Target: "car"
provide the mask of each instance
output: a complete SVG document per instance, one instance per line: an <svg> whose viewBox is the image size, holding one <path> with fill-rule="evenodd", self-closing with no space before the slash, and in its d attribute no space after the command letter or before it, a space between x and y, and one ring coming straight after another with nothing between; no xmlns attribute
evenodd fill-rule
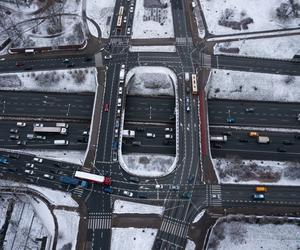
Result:
<svg viewBox="0 0 300 250"><path fill-rule="evenodd" d="M43 124L41 123L34 123L33 126L36 127L43 127Z"/></svg>
<svg viewBox="0 0 300 250"><path fill-rule="evenodd" d="M134 196L133 195L133 193L129 191L124 190L123 193L123 195L130 197Z"/></svg>
<svg viewBox="0 0 300 250"><path fill-rule="evenodd" d="M300 122L300 113L299 113L296 118L298 122L299 120Z"/></svg>
<svg viewBox="0 0 300 250"><path fill-rule="evenodd" d="M143 132L145 131L145 128L143 127L138 127L137 126L136 131Z"/></svg>
<svg viewBox="0 0 300 250"><path fill-rule="evenodd" d="M7 59L5 58L1 58L0 61L5 61Z"/></svg>
<svg viewBox="0 0 300 250"><path fill-rule="evenodd" d="M239 142L247 143L248 141L248 139L246 138L239 138Z"/></svg>
<svg viewBox="0 0 300 250"><path fill-rule="evenodd" d="M25 167L30 168L34 168L34 164L32 163L26 163Z"/></svg>
<svg viewBox="0 0 300 250"><path fill-rule="evenodd" d="M61 162L55 162L53 163L54 165L55 166L60 168L63 167L63 163Z"/></svg>
<svg viewBox="0 0 300 250"><path fill-rule="evenodd" d="M121 110L119 109L117 109L117 117L120 117L121 115Z"/></svg>
<svg viewBox="0 0 300 250"><path fill-rule="evenodd" d="M88 137L82 136L84 137L81 137L77 138L77 142L83 143L87 143L88 141Z"/></svg>
<svg viewBox="0 0 300 250"><path fill-rule="evenodd" d="M265 200L265 195L261 193L254 193L252 196L253 200Z"/></svg>
<svg viewBox="0 0 300 250"><path fill-rule="evenodd" d="M171 191L179 191L180 187L179 185L171 185L170 188Z"/></svg>
<svg viewBox="0 0 300 250"><path fill-rule="evenodd" d="M163 189L163 185L161 184L156 184L155 187L155 189Z"/></svg>
<svg viewBox="0 0 300 250"><path fill-rule="evenodd" d="M171 134L165 134L165 139L173 139L173 135Z"/></svg>
<svg viewBox="0 0 300 250"><path fill-rule="evenodd" d="M20 136L15 134L11 135L8 137L12 140L19 140Z"/></svg>
<svg viewBox="0 0 300 250"><path fill-rule="evenodd" d="M63 63L69 63L71 61L67 58L63 60Z"/></svg>
<svg viewBox="0 0 300 250"><path fill-rule="evenodd" d="M173 114L171 115L169 115L169 120L175 120L175 115Z"/></svg>
<svg viewBox="0 0 300 250"><path fill-rule="evenodd" d="M109 104L107 102L104 107L104 111L107 112L109 111Z"/></svg>
<svg viewBox="0 0 300 250"><path fill-rule="evenodd" d="M46 140L46 136L36 135L33 137L36 139L42 140Z"/></svg>
<svg viewBox="0 0 300 250"><path fill-rule="evenodd" d="M190 199L192 196L192 192L188 191L187 191L183 193L182 194L182 198Z"/></svg>
<svg viewBox="0 0 300 250"><path fill-rule="evenodd" d="M233 117L228 117L226 121L228 122L226 123L235 123L236 121L237 120Z"/></svg>
<svg viewBox="0 0 300 250"><path fill-rule="evenodd" d="M129 10L130 13L133 13L134 11L134 9L132 5Z"/></svg>
<svg viewBox="0 0 300 250"><path fill-rule="evenodd" d="M104 56L104 59L107 60L112 59L112 55L108 55Z"/></svg>
<svg viewBox="0 0 300 250"><path fill-rule="evenodd" d="M34 173L34 171L32 170L25 169L24 173L25 172L27 174L33 175Z"/></svg>
<svg viewBox="0 0 300 250"><path fill-rule="evenodd" d="M43 177L49 179L53 180L54 178L54 176L48 174L44 174Z"/></svg>
<svg viewBox="0 0 300 250"><path fill-rule="evenodd" d="M252 131L247 134L251 137L257 137L260 135L257 133L258 132Z"/></svg>
<svg viewBox="0 0 300 250"><path fill-rule="evenodd" d="M103 190L106 194L107 193L112 194L113 193L113 189L110 187L104 187Z"/></svg>
<svg viewBox="0 0 300 250"><path fill-rule="evenodd" d="M281 142L285 145L293 145L294 143L292 141L288 140L284 140Z"/></svg>
<svg viewBox="0 0 300 250"><path fill-rule="evenodd" d="M119 130L117 129L115 129L114 137L118 137L119 135Z"/></svg>
<svg viewBox="0 0 300 250"><path fill-rule="evenodd" d="M221 144L215 143L211 145L214 147L212 148L217 148L221 149L223 146Z"/></svg>
<svg viewBox="0 0 300 250"><path fill-rule="evenodd" d="M154 244L154 248L156 249L160 249L162 244L162 240L160 239L156 239Z"/></svg>
<svg viewBox="0 0 300 250"><path fill-rule="evenodd" d="M195 176L194 175L190 175L187 180L189 184L190 183L194 183L193 182L195 178Z"/></svg>
<svg viewBox="0 0 300 250"><path fill-rule="evenodd" d="M170 128L168 127L164 129L166 133L167 132L172 132L173 130L173 128Z"/></svg>
<svg viewBox="0 0 300 250"><path fill-rule="evenodd" d="M21 141L23 140L19 140L18 142L17 140L17 145L22 146L26 146L27 145L27 141L25 140Z"/></svg>
<svg viewBox="0 0 300 250"><path fill-rule="evenodd" d="M92 61L94 59L91 57L87 57L83 60L86 62ZM104 48L103 47L103 49L104 49ZM100 49L100 51L101 51L101 50Z"/></svg>
<svg viewBox="0 0 300 250"><path fill-rule="evenodd" d="M22 62L19 62L17 61L15 65L18 67L19 67L26 65Z"/></svg>
<svg viewBox="0 0 300 250"><path fill-rule="evenodd" d="M24 122L17 122L16 126L17 125L19 127L26 127L26 123Z"/></svg>
<svg viewBox="0 0 300 250"><path fill-rule="evenodd" d="M129 179L129 181L135 183L139 183L140 181L140 179L139 178L134 176L130 176Z"/></svg>
<svg viewBox="0 0 300 250"><path fill-rule="evenodd" d="M296 139L300 139L300 134L295 134L294 137Z"/></svg>
<svg viewBox="0 0 300 250"><path fill-rule="evenodd" d="M34 156L33 161L40 163L44 162L43 161L43 159L41 158L35 157Z"/></svg>
<svg viewBox="0 0 300 250"><path fill-rule="evenodd" d="M33 69L33 67L32 66L28 66L24 68L24 70L29 71Z"/></svg>
<svg viewBox="0 0 300 250"><path fill-rule="evenodd" d="M50 169L50 173L57 174L59 174L60 171L57 169Z"/></svg>
<svg viewBox="0 0 300 250"><path fill-rule="evenodd" d="M9 158L18 159L20 158L20 154L12 154L8 155Z"/></svg>
<svg viewBox="0 0 300 250"><path fill-rule="evenodd" d="M119 95L122 95L123 89L122 87L119 87L119 92L118 90Z"/></svg>
<svg viewBox="0 0 300 250"><path fill-rule="evenodd" d="M254 113L255 109L253 108L246 108L245 111L247 113Z"/></svg>
<svg viewBox="0 0 300 250"><path fill-rule="evenodd" d="M67 68L71 68L75 66L74 63L71 63L66 65Z"/></svg>
<svg viewBox="0 0 300 250"><path fill-rule="evenodd" d="M85 132L84 130L82 134L85 136L88 136L89 134L89 130L85 130Z"/></svg>
<svg viewBox="0 0 300 250"><path fill-rule="evenodd" d="M127 21L127 16L124 16L123 21L123 23L126 23Z"/></svg>
<svg viewBox="0 0 300 250"><path fill-rule="evenodd" d="M118 119L116 119L115 124L115 128L119 128L120 124L120 120Z"/></svg>
<svg viewBox="0 0 300 250"><path fill-rule="evenodd" d="M116 162L117 160L117 152L113 152L113 161Z"/></svg>
<svg viewBox="0 0 300 250"><path fill-rule="evenodd" d="M191 108L190 107L190 97L188 96L187 95L185 100L186 102L186 111L189 112Z"/></svg>
<svg viewBox="0 0 300 250"><path fill-rule="evenodd" d="M188 86L186 86L186 93L190 93L190 87Z"/></svg>
<svg viewBox="0 0 300 250"><path fill-rule="evenodd" d="M10 129L10 133L14 133L17 134L18 133L18 129Z"/></svg>
<svg viewBox="0 0 300 250"><path fill-rule="evenodd" d="M15 167L11 167L7 169L9 170L7 171L12 172L17 172L19 170Z"/></svg>
<svg viewBox="0 0 300 250"><path fill-rule="evenodd" d="M2 157L0 157L0 163L3 164L9 164L8 160L6 158Z"/></svg>
<svg viewBox="0 0 300 250"><path fill-rule="evenodd" d="M129 25L127 28L126 34L129 35L131 34L131 27Z"/></svg>
<svg viewBox="0 0 300 250"><path fill-rule="evenodd" d="M232 132L230 131L225 131L221 134L228 136L232 136Z"/></svg>
<svg viewBox="0 0 300 250"><path fill-rule="evenodd" d="M142 192L140 192L137 194L138 198L145 199L147 199L148 198L146 193Z"/></svg>
<svg viewBox="0 0 300 250"><path fill-rule="evenodd" d="M141 146L142 142L141 144L141 141L133 141L132 144L134 146Z"/></svg>
<svg viewBox="0 0 300 250"><path fill-rule="evenodd" d="M219 199L220 198L219 194L212 194L212 199Z"/></svg>
<svg viewBox="0 0 300 250"><path fill-rule="evenodd" d="M155 138L157 136L153 133L146 133L146 137L149 138Z"/></svg>
<svg viewBox="0 0 300 250"><path fill-rule="evenodd" d="M278 147L277 150L279 152L287 152L287 149L280 147Z"/></svg>
<svg viewBox="0 0 300 250"><path fill-rule="evenodd" d="M117 150L118 148L118 141L113 141L112 146L113 151L114 150Z"/></svg>

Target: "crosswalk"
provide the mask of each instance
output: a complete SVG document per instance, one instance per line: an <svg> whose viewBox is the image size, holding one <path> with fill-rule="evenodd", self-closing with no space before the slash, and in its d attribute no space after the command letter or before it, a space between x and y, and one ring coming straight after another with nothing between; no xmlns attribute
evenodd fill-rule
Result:
<svg viewBox="0 0 300 250"><path fill-rule="evenodd" d="M110 39L110 43L115 46L118 45L122 46L123 45L127 45L129 44L129 40L128 38L114 37Z"/></svg>
<svg viewBox="0 0 300 250"><path fill-rule="evenodd" d="M82 166L80 171L86 172L89 173L91 169L87 167L83 166Z"/></svg>
<svg viewBox="0 0 300 250"><path fill-rule="evenodd" d="M96 230L97 229L110 229L111 227L111 220L112 218L111 213L89 213L88 224L88 229Z"/></svg>
<svg viewBox="0 0 300 250"><path fill-rule="evenodd" d="M160 230L169 234L171 234L181 238L186 238L186 236L188 232L189 226L186 222L175 219L174 218L164 217L161 225Z"/></svg>
<svg viewBox="0 0 300 250"><path fill-rule="evenodd" d="M213 206L222 206L222 201L221 190L221 186L219 185L210 185L208 191L209 189L210 205Z"/></svg>
<svg viewBox="0 0 300 250"><path fill-rule="evenodd" d="M201 62L201 66L207 68L211 68L211 56L207 54L203 53L200 53L199 57L200 57Z"/></svg>
<svg viewBox="0 0 300 250"><path fill-rule="evenodd" d="M72 190L72 193L77 196L80 197L82 197L84 190L84 189L79 186L78 186Z"/></svg>
<svg viewBox="0 0 300 250"><path fill-rule="evenodd" d="M176 40L176 44L179 46L192 46L193 44L193 42L192 37L177 37Z"/></svg>

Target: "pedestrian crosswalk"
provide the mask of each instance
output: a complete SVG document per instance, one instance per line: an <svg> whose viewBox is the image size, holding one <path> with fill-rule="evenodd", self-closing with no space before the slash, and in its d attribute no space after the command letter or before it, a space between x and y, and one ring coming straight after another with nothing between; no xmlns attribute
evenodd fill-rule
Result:
<svg viewBox="0 0 300 250"><path fill-rule="evenodd" d="M221 190L221 186L219 185L210 185L208 191L209 189L210 205L213 206L222 206L222 201Z"/></svg>
<svg viewBox="0 0 300 250"><path fill-rule="evenodd" d="M193 44L193 42L192 37L177 37L176 40L176 44L179 46L192 46Z"/></svg>
<svg viewBox="0 0 300 250"><path fill-rule="evenodd" d="M201 65L202 67L209 68L211 67L211 56L207 54L203 53L200 52L200 53L199 57L200 55Z"/></svg>
<svg viewBox="0 0 300 250"><path fill-rule="evenodd" d="M115 46L120 45L120 46L124 45L128 45L129 41L129 40L128 38L114 37L110 39L110 43Z"/></svg>
<svg viewBox="0 0 300 250"><path fill-rule="evenodd" d="M87 167L83 166L81 167L81 171L86 172L88 172L89 173L91 169Z"/></svg>
<svg viewBox="0 0 300 250"><path fill-rule="evenodd" d="M111 221L112 217L110 213L89 213L88 224L88 229L93 229L91 230L100 229L110 229L111 227Z"/></svg>
<svg viewBox="0 0 300 250"><path fill-rule="evenodd" d="M161 225L160 230L169 234L171 234L177 236L177 237L186 238L186 236L188 232L189 226L186 222L175 219L174 218L164 217Z"/></svg>
<svg viewBox="0 0 300 250"><path fill-rule="evenodd" d="M75 188L72 190L72 192L73 194L79 197L82 197L84 190L84 189L79 186Z"/></svg>

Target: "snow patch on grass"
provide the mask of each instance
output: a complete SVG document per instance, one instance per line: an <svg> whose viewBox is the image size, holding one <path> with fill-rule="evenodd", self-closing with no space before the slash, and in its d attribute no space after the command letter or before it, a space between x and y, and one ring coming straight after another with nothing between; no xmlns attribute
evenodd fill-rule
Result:
<svg viewBox="0 0 300 250"><path fill-rule="evenodd" d="M114 203L113 213L118 214L132 213L137 214L157 214L162 215L164 210L164 208L160 206L149 205L141 203L138 203L121 200L116 200Z"/></svg>
<svg viewBox="0 0 300 250"><path fill-rule="evenodd" d="M176 46L130 46L129 51L132 52L171 52L176 52Z"/></svg>

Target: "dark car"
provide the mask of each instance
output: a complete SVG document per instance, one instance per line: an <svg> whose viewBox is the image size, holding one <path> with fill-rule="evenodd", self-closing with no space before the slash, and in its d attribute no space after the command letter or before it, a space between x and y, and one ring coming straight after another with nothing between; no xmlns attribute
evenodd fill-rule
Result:
<svg viewBox="0 0 300 250"><path fill-rule="evenodd" d="M222 133L224 134L222 135L231 136L232 136L232 132L230 131L226 131Z"/></svg>
<svg viewBox="0 0 300 250"><path fill-rule="evenodd" d="M170 115L169 118L169 120L175 120L175 115Z"/></svg>
<svg viewBox="0 0 300 250"><path fill-rule="evenodd" d="M7 157L14 159L19 159L20 157L20 155L18 154L11 154Z"/></svg>
<svg viewBox="0 0 300 250"><path fill-rule="evenodd" d="M162 244L162 240L161 239L157 239L154 244L154 248L156 249L160 249Z"/></svg>
<svg viewBox="0 0 300 250"><path fill-rule="evenodd" d="M292 145L295 144L291 141L287 140L284 140L281 142L285 145Z"/></svg>
<svg viewBox="0 0 300 250"><path fill-rule="evenodd" d="M29 71L33 69L34 68L30 66L24 68L26 69L24 70Z"/></svg>
<svg viewBox="0 0 300 250"><path fill-rule="evenodd" d="M102 190L106 193L112 194L113 193L113 189L110 187L106 187Z"/></svg>
<svg viewBox="0 0 300 250"><path fill-rule="evenodd" d="M182 198L189 199L192 197L192 193L190 191L186 191L188 192L185 192L182 194Z"/></svg>
<svg viewBox="0 0 300 250"><path fill-rule="evenodd" d="M10 138L12 140L19 140L20 136L18 135L13 134L15 135L10 135L9 139Z"/></svg>
<svg viewBox="0 0 300 250"><path fill-rule="evenodd" d="M87 143L88 141L88 137L79 137L77 140L78 142L83 143Z"/></svg>
<svg viewBox="0 0 300 250"><path fill-rule="evenodd" d="M137 198L147 199L147 194L143 192L139 192L137 196L139 197Z"/></svg>
<svg viewBox="0 0 300 250"><path fill-rule="evenodd" d="M214 143L216 144L211 145L214 147L212 148L217 148L221 149L223 146L220 144Z"/></svg>
<svg viewBox="0 0 300 250"><path fill-rule="evenodd" d="M278 152L287 152L287 150L285 148L279 147L277 149Z"/></svg>
<svg viewBox="0 0 300 250"><path fill-rule="evenodd" d="M67 68L71 68L74 67L74 63L71 63L66 65Z"/></svg>
<svg viewBox="0 0 300 250"><path fill-rule="evenodd" d="M188 183L193 183L193 182L195 178L195 176L194 175L190 175L187 180L188 180Z"/></svg>
<svg viewBox="0 0 300 250"><path fill-rule="evenodd" d="M240 137L239 142L247 143L249 140L246 138L241 138Z"/></svg>
<svg viewBox="0 0 300 250"><path fill-rule="evenodd" d="M140 179L138 177L130 176L129 179L130 182L139 183L140 181Z"/></svg>
<svg viewBox="0 0 300 250"><path fill-rule="evenodd" d="M16 133L14 134L18 133L18 129L10 129L10 133Z"/></svg>
<svg viewBox="0 0 300 250"><path fill-rule="evenodd" d="M50 172L56 174L58 174L60 171L57 169L50 169Z"/></svg>
<svg viewBox="0 0 300 250"><path fill-rule="evenodd" d="M11 167L7 169L9 170L7 171L12 172L17 172L19 170L15 167Z"/></svg>
<svg viewBox="0 0 300 250"><path fill-rule="evenodd" d="M136 130L141 132L145 131L145 128L141 127L137 127Z"/></svg>
<svg viewBox="0 0 300 250"><path fill-rule="evenodd" d="M87 62L94 60L90 57L86 57L84 60Z"/></svg>
<svg viewBox="0 0 300 250"><path fill-rule="evenodd" d="M56 162L53 164L57 167L62 167L63 165L63 163L61 162Z"/></svg>

